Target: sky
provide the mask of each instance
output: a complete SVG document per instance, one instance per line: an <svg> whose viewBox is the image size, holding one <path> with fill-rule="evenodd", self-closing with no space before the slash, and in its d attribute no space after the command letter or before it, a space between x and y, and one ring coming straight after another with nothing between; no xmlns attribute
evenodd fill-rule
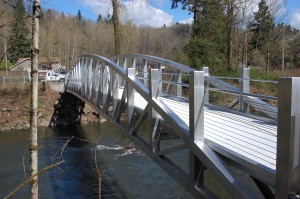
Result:
<svg viewBox="0 0 300 199"><path fill-rule="evenodd" d="M119 0L122 2L121 11L122 9L121 19L122 21L130 20L135 24L139 26L144 26L161 27L164 25L169 26L177 22L182 23L192 23L192 15L190 15L188 11L184 10L180 7L176 9L171 9L171 0ZM96 21L100 13L103 18L108 16L108 14L112 14L111 0L41 0L43 8L53 9L59 12L62 12L67 15L77 15L79 9L82 16L86 18L91 20ZM300 29L300 0L286 0L286 8L282 11L286 12L286 16L284 21L294 27ZM253 11L257 10L259 8L255 7ZM285 0L278 0L283 1Z"/></svg>

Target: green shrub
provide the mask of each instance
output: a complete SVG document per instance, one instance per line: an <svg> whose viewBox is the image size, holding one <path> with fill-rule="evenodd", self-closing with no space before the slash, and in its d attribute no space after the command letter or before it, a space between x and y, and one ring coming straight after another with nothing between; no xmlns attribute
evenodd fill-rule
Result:
<svg viewBox="0 0 300 199"><path fill-rule="evenodd" d="M0 70L5 70L6 68L6 62L4 59L1 63L0 61ZM10 69L13 64L8 60L7 63L7 69Z"/></svg>

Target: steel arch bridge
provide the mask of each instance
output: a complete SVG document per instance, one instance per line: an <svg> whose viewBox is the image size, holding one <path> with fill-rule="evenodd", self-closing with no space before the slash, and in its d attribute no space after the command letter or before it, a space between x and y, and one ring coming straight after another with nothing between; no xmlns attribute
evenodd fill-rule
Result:
<svg viewBox="0 0 300 199"><path fill-rule="evenodd" d="M240 83L240 89L222 80L224 77L209 76L207 67L201 71L197 71L187 66L161 58L145 55L121 55L110 59L97 55L83 55L76 61L65 84L65 91L74 95L89 104L96 110L120 128L128 138L191 194L197 198L219 198L204 185L204 169L210 170L233 198L258 198L257 194L246 185L232 170L231 166L236 167L247 173L254 181L265 198L286 198L300 194L300 157L299 153L300 133L300 78L283 78L279 80L279 88L278 97L267 96L249 93L249 69L243 69L240 78L231 78L231 80L237 79ZM217 92L215 91L228 93L235 97L226 108L209 104L209 92ZM173 161L169 156L188 150L188 160L186 168L182 168L181 164ZM144 122L150 118L151 124L151 130L148 137L140 136L139 132ZM248 112L251 107L261 112L260 116L256 116ZM164 144L171 139L177 139L176 145ZM268 103L273 100L278 101L278 107ZM122 118L127 118L125 122Z"/></svg>

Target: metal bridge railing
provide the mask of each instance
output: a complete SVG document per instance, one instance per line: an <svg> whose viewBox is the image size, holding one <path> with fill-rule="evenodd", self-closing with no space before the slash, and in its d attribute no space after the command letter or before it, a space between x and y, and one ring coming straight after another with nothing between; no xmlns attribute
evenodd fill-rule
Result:
<svg viewBox="0 0 300 199"><path fill-rule="evenodd" d="M224 81L224 77L209 76L207 67L201 71L197 71L181 64L160 58L143 55L125 55L116 57L111 60L97 55L87 55L80 58L75 64L66 84L66 90L87 101L111 121L120 126L129 138L184 187L188 189L194 196L202 198L215 198L214 194L207 190L203 184L199 183L198 178L204 172L200 169L204 165L214 173L220 182L229 190L234 198L251 198L255 195L234 175L224 162L229 158L242 167L247 160L243 159L243 163L236 161L241 159L234 159L232 154L227 153L221 154L227 157L223 159L214 150L204 139L204 104L211 107L209 97L214 92L222 92L231 96L230 104L225 106L239 114L250 116L251 108L261 113L272 122L274 127L278 122L277 141L276 184L274 174L264 167L251 161L247 162L246 171L250 170L254 176L262 182L275 187L277 198L287 198L288 193L299 194L300 162L300 154L299 145L300 130L299 125L300 121L299 96L300 79L287 78L279 80L279 97L250 93L249 84L250 86L249 69L243 69L241 78L229 78L239 83L232 85ZM188 125L167 104L163 103L160 97L171 96L175 98L184 98L188 103ZM183 144L164 149L160 148L163 143L160 137L159 126L163 121L172 127L169 133L176 134ZM188 171L184 171L164 155L177 152L186 148L189 148L190 158ZM149 115L152 121L149 140L145 141L136 133ZM272 179L262 179L256 172L266 172ZM120 123L122 113L126 113L127 119L126 124ZM264 81L267 83L278 84L272 81ZM254 121L259 123L264 121L258 119ZM143 99L137 103L138 96ZM145 102L144 106L138 103Z"/></svg>
<svg viewBox="0 0 300 199"><path fill-rule="evenodd" d="M223 93L226 98L222 100L222 104L218 103L217 105L222 106L229 109L252 115L274 120L276 123L277 119L277 96L267 95L263 93L252 93L251 90L252 90L250 86L251 82L258 83L273 84L277 87L278 81L265 80L251 79L249 76L249 68L242 68L240 71L240 77L230 77L208 76L207 74L206 78L207 86L206 84L207 96L210 92L216 98L220 97L213 94L218 93ZM206 103L215 103L210 101L208 96ZM258 89L256 91L264 92Z"/></svg>

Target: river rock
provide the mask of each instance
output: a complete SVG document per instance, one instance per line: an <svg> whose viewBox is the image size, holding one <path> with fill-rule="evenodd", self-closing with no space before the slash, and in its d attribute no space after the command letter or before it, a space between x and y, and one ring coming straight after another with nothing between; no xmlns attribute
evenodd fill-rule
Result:
<svg viewBox="0 0 300 199"><path fill-rule="evenodd" d="M2 110L2 112L10 112L12 110L9 108L3 107Z"/></svg>
<svg viewBox="0 0 300 199"><path fill-rule="evenodd" d="M38 114L38 118L43 118L44 116L44 114L40 112Z"/></svg>

